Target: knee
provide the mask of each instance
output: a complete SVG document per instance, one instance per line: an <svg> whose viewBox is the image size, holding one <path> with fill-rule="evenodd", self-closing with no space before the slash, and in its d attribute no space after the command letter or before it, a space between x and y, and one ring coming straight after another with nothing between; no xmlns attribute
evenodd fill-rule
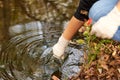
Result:
<svg viewBox="0 0 120 80"><path fill-rule="evenodd" d="M99 20L100 17L104 16L112 10L118 1L119 0L109 0L111 1L105 0L101 0L99 1L98 1L95 3L94 4L91 8L89 12L89 18L92 18L93 22L93 23Z"/></svg>

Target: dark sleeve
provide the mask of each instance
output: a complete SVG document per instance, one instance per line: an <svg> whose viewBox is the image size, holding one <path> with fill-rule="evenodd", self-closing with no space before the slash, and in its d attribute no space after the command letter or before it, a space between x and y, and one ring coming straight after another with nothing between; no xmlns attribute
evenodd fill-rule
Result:
<svg viewBox="0 0 120 80"><path fill-rule="evenodd" d="M88 19L88 16L89 10L93 4L97 1L99 0L80 0L79 6L78 7L74 15L74 17L75 17L80 20L83 21L86 19Z"/></svg>

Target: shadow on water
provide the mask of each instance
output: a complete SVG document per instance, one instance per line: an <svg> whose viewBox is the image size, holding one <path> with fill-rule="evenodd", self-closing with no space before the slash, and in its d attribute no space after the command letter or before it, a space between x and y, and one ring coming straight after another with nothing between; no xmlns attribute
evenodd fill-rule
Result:
<svg viewBox="0 0 120 80"><path fill-rule="evenodd" d="M44 65L41 65L42 61L41 62L40 57L44 50L50 46L52 46L57 40L60 34L61 34L62 28L55 28L55 27L51 25L53 27L46 27L48 25L45 25L45 27L42 27L43 26L39 23L41 22L32 22L25 24L21 24L13 26L11 26L9 30L11 37L11 39L7 42L6 42L1 45L0 46L0 53L0 80L47 80L47 78L45 79L43 79L44 73Z"/></svg>

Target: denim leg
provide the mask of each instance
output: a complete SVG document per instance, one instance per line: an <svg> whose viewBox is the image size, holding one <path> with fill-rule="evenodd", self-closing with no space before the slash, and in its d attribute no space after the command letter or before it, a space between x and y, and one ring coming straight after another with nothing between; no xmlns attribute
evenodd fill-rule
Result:
<svg viewBox="0 0 120 80"><path fill-rule="evenodd" d="M119 26L118 30L117 30L112 39L120 42L120 26Z"/></svg>
<svg viewBox="0 0 120 80"><path fill-rule="evenodd" d="M97 20L98 21L99 18L106 15L108 13L112 10L118 1L119 0L101 0L97 1L96 3L94 3L89 12L89 18L92 18L94 24Z"/></svg>

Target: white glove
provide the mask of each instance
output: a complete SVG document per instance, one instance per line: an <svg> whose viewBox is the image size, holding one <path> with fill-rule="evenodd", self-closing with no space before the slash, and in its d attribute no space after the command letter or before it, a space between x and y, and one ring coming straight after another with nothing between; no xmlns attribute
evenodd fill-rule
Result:
<svg viewBox="0 0 120 80"><path fill-rule="evenodd" d="M118 7L114 7L111 11L111 12L106 15L107 16L101 17L92 27L91 32L92 36L94 34L98 37L111 39L115 34L117 32L118 28L120 25L120 13L117 8ZM119 33L118 35L120 35Z"/></svg>
<svg viewBox="0 0 120 80"><path fill-rule="evenodd" d="M64 54L65 49L67 46L69 42L69 40L67 40L62 36L61 36L58 41L53 47L53 56L59 59L60 57L61 59Z"/></svg>

